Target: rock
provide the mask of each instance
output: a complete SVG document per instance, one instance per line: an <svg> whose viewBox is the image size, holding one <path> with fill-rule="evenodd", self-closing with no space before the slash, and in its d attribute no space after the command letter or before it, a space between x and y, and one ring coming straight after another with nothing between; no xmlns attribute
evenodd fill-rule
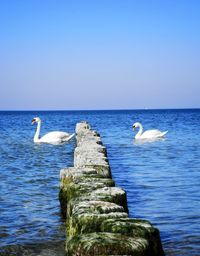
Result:
<svg viewBox="0 0 200 256"><path fill-rule="evenodd" d="M96 232L92 233L71 237L73 238L67 240L66 249L68 256L89 256L121 255L147 256L151 256L149 249L149 243L146 239L140 238L134 238L114 233Z"/></svg>
<svg viewBox="0 0 200 256"><path fill-rule="evenodd" d="M150 255L160 256L164 254L160 238L159 230L153 227L153 225L149 222L145 220L135 219L126 218L124 219L110 219L103 221L100 230L103 232L119 233L123 235L129 236L133 238L143 238L149 241L149 247Z"/></svg>
<svg viewBox="0 0 200 256"><path fill-rule="evenodd" d="M116 194L103 194L105 195L98 194L94 195L88 194L87 195L83 195L83 196L72 199L69 202L68 200L67 209L67 216L71 216L74 205L75 205L81 202L96 201L111 202L111 203L116 201L120 201L121 200L116 200L117 197ZM124 209L123 205L118 204L118 205L123 207ZM126 212L126 209L123 210Z"/></svg>
<svg viewBox="0 0 200 256"><path fill-rule="evenodd" d="M66 251L68 256L88 256L93 255L97 256L122 255L151 256L163 256L164 254L158 229L154 228L150 222L142 220L128 218L128 210L126 193L122 188L115 187L115 183L111 178L112 176L106 150L102 143L100 135L96 131L92 130L87 122L82 122L77 124L76 129L76 136L77 146L74 152L74 167L62 169L60 174L61 180L60 191L59 196L63 215L66 217L66 231L67 235L66 246Z"/></svg>
<svg viewBox="0 0 200 256"><path fill-rule="evenodd" d="M84 195L88 195L92 193L94 191L99 188L110 187L115 186L115 184L113 180L109 178L101 178L98 173L94 169L90 168L79 169L69 168L70 169L65 169L61 171L61 186L60 190L59 195L60 202L63 216L65 217L66 215L67 209L67 205L70 200Z"/></svg>
<svg viewBox="0 0 200 256"><path fill-rule="evenodd" d="M85 132L86 131L90 130L91 129L89 123L85 121L83 121L76 124L76 131L75 129L76 134L80 134Z"/></svg>
<svg viewBox="0 0 200 256"><path fill-rule="evenodd" d="M102 154L98 152L85 152L85 151L81 153L83 154L75 154L74 161L74 166L79 168L82 167L96 165L108 165L108 161L107 157L106 157Z"/></svg>
<svg viewBox="0 0 200 256"><path fill-rule="evenodd" d="M84 201L76 204L74 206L72 210L71 214L67 219L67 236L70 237L78 235L85 233L90 233L96 231L96 232L100 231L101 223L102 225L103 220L110 219L122 218L126 218L128 217L127 213L124 212L124 208L121 206L117 205L113 203L100 201Z"/></svg>
<svg viewBox="0 0 200 256"><path fill-rule="evenodd" d="M98 188L95 190L91 192L91 196L95 197L96 196L107 196L112 198L113 202L119 205L124 207L124 209L128 214L128 209L126 193L123 189L116 187L105 187L101 188Z"/></svg>
<svg viewBox="0 0 200 256"><path fill-rule="evenodd" d="M95 151L96 152L102 153L103 155L107 157L107 151L105 147L96 143L92 144L94 145L89 144L89 146L87 143L83 143L81 147L80 146L75 148L74 153L75 158L77 156L75 155L82 154L83 152L83 151L91 153Z"/></svg>
<svg viewBox="0 0 200 256"><path fill-rule="evenodd" d="M107 163L105 164L89 164L85 165L85 167L90 168L92 168L96 170L98 174L102 176L103 177L112 178L111 170L109 165Z"/></svg>

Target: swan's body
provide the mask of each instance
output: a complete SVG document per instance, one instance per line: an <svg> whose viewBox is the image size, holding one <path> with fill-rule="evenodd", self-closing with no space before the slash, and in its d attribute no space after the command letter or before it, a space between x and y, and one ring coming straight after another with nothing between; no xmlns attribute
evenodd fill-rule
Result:
<svg viewBox="0 0 200 256"><path fill-rule="evenodd" d="M39 135L40 135L41 123L41 119L39 117L35 117L32 121L32 124L37 123L37 127L36 132L34 136L34 143L42 143L57 144L61 144L68 141L73 137L74 137L74 134L70 135L70 134L65 132L55 131L49 133L40 138Z"/></svg>
<svg viewBox="0 0 200 256"><path fill-rule="evenodd" d="M133 125L133 131L135 128L139 128L139 130L135 137L136 140L141 139L142 141L142 139L146 140L150 139L150 140L159 138L163 138L164 136L168 131L160 132L162 131L156 130L148 130L144 132L143 133L143 128L141 124L141 123L138 122Z"/></svg>

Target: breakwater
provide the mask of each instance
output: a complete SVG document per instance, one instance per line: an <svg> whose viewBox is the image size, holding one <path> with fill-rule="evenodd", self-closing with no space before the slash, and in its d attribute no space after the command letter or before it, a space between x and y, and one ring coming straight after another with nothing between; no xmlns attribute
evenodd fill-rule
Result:
<svg viewBox="0 0 200 256"><path fill-rule="evenodd" d="M115 182L113 181L106 150L98 133L90 128L89 124L85 122L81 122L76 125L76 136L77 146L74 152L74 167L61 170L60 202L63 215L66 217L66 252L68 256L75 255L79 256L92 255L154 255L159 256L164 255L161 243L158 229L154 228L151 223L145 220L135 219L128 218L128 209L126 196L126 192L122 189L115 186Z"/></svg>

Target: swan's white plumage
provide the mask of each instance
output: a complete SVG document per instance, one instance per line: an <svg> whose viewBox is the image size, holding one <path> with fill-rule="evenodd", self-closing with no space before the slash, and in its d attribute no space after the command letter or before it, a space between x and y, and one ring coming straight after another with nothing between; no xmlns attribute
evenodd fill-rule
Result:
<svg viewBox="0 0 200 256"><path fill-rule="evenodd" d="M135 137L135 139L153 139L160 138L164 137L164 135L169 131L160 132L162 131L156 130L148 130L144 132L143 133L143 128L141 124L141 123L138 122L133 125L133 129L138 128L139 128L139 130Z"/></svg>
<svg viewBox="0 0 200 256"><path fill-rule="evenodd" d="M42 137L41 138L39 137L40 133L41 125L41 119L38 117L36 117L32 119L32 124L37 123L37 127L36 132L34 138L34 143L43 143L56 144L60 144L69 141L75 134L70 135L70 134L65 132L55 131L48 133Z"/></svg>

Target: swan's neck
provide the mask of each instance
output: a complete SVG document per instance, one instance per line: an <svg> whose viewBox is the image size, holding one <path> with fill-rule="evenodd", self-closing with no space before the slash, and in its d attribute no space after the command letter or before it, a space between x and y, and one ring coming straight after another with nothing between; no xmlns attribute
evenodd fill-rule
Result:
<svg viewBox="0 0 200 256"><path fill-rule="evenodd" d="M40 133L41 125L41 121L39 121L37 125L36 133L35 134L34 138L34 142L36 142L36 143L40 141L39 137Z"/></svg>
<svg viewBox="0 0 200 256"><path fill-rule="evenodd" d="M139 130L135 137L136 139L140 138L143 132L143 128L141 124L139 124Z"/></svg>

